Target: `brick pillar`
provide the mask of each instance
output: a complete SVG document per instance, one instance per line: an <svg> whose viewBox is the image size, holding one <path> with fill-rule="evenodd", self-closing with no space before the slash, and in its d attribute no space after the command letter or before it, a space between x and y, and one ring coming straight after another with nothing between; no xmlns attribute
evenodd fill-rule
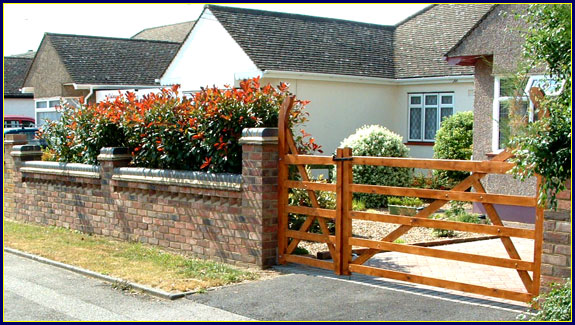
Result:
<svg viewBox="0 0 575 325"><path fill-rule="evenodd" d="M119 211L115 199L120 199L114 192L114 188L111 182L115 167L116 168L128 166L132 159L132 157L127 148L119 147L109 147L100 149L100 153L97 158L100 164L101 186L102 195L104 199L104 204L112 208L112 211L106 211L106 222L101 223L105 225L102 230L102 234L108 236L125 239L128 239L127 234L121 228L126 219L123 211Z"/></svg>
<svg viewBox="0 0 575 325"><path fill-rule="evenodd" d="M22 194L19 189L23 186L22 179L22 175L20 169L24 161L41 160L42 152L40 147L35 145L30 145L16 144L18 143L27 142L19 138L10 138L8 143L5 142L5 152L10 152L10 155L4 155L4 184L5 188L4 195L4 216L8 218L18 219L18 213L21 208L23 203L21 198Z"/></svg>
<svg viewBox="0 0 575 325"><path fill-rule="evenodd" d="M244 129L240 141L243 153L242 160L242 215L246 217L253 217L256 221L254 238L249 238L259 242L257 248L259 252L255 264L263 268L276 264L277 258L277 231L278 223L277 198L278 194L277 187L278 163L278 128L253 128Z"/></svg>
<svg viewBox="0 0 575 325"><path fill-rule="evenodd" d="M4 137L3 168L3 189L4 205L3 209L5 217L13 218L13 214L16 208L15 191L15 175L16 173L13 156L11 154L14 146L22 145L27 143L26 135L22 134L9 134Z"/></svg>
<svg viewBox="0 0 575 325"><path fill-rule="evenodd" d="M9 134L5 136L4 143L3 161L4 165L4 196L9 195L13 192L14 183L14 179L13 179L15 171L14 161L13 157L11 153L14 147L15 146L27 144L26 135L22 134Z"/></svg>
<svg viewBox="0 0 575 325"><path fill-rule="evenodd" d="M544 225L542 267L541 271L542 277L542 292L548 291L551 283L556 282L561 282L566 278L571 276L571 200L571 180L568 180L566 184L567 189L557 195L558 201L558 207L557 211L547 210L544 217Z"/></svg>

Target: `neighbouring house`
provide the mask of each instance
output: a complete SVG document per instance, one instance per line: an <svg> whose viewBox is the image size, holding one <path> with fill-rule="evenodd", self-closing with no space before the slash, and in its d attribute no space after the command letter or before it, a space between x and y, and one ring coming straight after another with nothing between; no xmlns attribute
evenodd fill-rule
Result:
<svg viewBox="0 0 575 325"><path fill-rule="evenodd" d="M176 42L180 43L183 42L193 27L196 21L189 21L185 22L179 23L162 26L147 28L139 32L130 38L134 39L155 40L162 41Z"/></svg>
<svg viewBox="0 0 575 325"><path fill-rule="evenodd" d="M157 89L159 85L158 80L174 57L181 43L152 40L129 39L89 36L46 33L38 49L24 82L23 92L34 94L36 123L42 125L48 119L57 120L60 114L56 108L63 104L78 105L80 98L84 98L87 102L94 102L106 95L117 94L119 90L145 91L151 89Z"/></svg>
<svg viewBox="0 0 575 325"><path fill-rule="evenodd" d="M24 80L34 58L35 52L31 51L24 54L9 56L4 57L4 90L3 111L3 115L13 115L35 117L33 94L26 94L21 92L24 82Z"/></svg>
<svg viewBox="0 0 575 325"><path fill-rule="evenodd" d="M241 79L260 76L263 83L277 84L281 81L290 83L292 92L302 99L310 100L309 109L311 117L306 128L328 152L334 151L343 139L365 124L380 124L403 136L414 157L432 157L435 134L443 118L459 111L470 111L474 105L473 67L448 65L443 58L444 53L452 47L488 12L493 9L493 4L440 4L430 6L394 26L387 26L285 13L207 5L170 65L161 78L161 85L181 84L183 92L194 92L205 86L237 85Z"/></svg>
<svg viewBox="0 0 575 325"><path fill-rule="evenodd" d="M446 53L446 58L449 63L454 65L475 67L475 85L473 158L477 160L486 160L503 150L509 134L508 126L510 105L517 98L513 93L516 81L512 78L518 71L524 39L521 34L521 30L525 30L526 24L523 20L516 18L515 13L524 12L528 5L508 4L497 5L482 18L457 44ZM522 195L534 195L536 179L532 179L526 182L521 182L508 175L488 175L483 182L487 190L494 193ZM534 119L533 105L528 98L528 90L534 86L541 86L541 82L544 78L544 69L540 67L532 69L528 79L525 84L524 98L519 99L523 110L530 121ZM504 217L535 221L534 209L521 209L517 207L499 207L498 210ZM548 95L552 95L553 90L545 89Z"/></svg>

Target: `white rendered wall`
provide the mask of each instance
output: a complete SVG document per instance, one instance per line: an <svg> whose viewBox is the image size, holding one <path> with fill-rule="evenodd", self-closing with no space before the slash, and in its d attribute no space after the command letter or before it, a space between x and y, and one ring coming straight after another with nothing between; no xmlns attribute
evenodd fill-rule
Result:
<svg viewBox="0 0 575 325"><path fill-rule="evenodd" d="M236 73L241 74L250 73L256 75L261 73L251 60L217 20L210 11L206 9L195 25L192 31L161 79L161 85L181 84L181 91L197 91L200 87L213 86L222 87L226 85L234 85Z"/></svg>
<svg viewBox="0 0 575 325"><path fill-rule="evenodd" d="M5 98L3 105L3 115L21 115L30 117L35 118L35 104L33 98Z"/></svg>

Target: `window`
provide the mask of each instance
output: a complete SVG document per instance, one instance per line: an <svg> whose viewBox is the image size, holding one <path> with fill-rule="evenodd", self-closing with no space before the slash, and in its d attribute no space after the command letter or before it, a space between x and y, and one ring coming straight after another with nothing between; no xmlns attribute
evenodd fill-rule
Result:
<svg viewBox="0 0 575 325"><path fill-rule="evenodd" d="M557 95L561 90L563 83L550 79L540 76L532 76L527 80L522 83L510 78L499 77L495 77L494 87L493 122L492 148L493 152L498 152L505 148L509 141L512 130L510 123L510 115L513 114L518 117L522 117L522 123L532 122L538 119L533 105L528 97L529 90L533 87L537 87L543 90L545 94L550 96Z"/></svg>
<svg viewBox="0 0 575 325"><path fill-rule="evenodd" d="M57 111L61 107L67 107L72 106L77 107L81 104L79 98L69 97L71 98L57 98L39 99L35 101L36 113L36 117L37 125L41 126L47 123L48 120L53 121L58 121L61 116L61 112Z"/></svg>
<svg viewBox="0 0 575 325"><path fill-rule="evenodd" d="M423 93L419 94L409 94L409 141L419 141L434 142L435 135L440 126L443 119L452 115L454 111L454 98L453 93Z"/></svg>
<svg viewBox="0 0 575 325"><path fill-rule="evenodd" d="M60 107L60 98L51 98L49 99L39 99L35 101L36 113L36 117L37 125L41 126L46 124L48 120L56 121L60 119L60 113L56 109Z"/></svg>

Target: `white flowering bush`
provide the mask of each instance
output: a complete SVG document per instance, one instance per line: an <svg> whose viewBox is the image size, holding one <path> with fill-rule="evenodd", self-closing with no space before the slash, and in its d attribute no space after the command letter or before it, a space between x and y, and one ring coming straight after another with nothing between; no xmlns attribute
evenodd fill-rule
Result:
<svg viewBox="0 0 575 325"><path fill-rule="evenodd" d="M379 125L362 126L353 134L341 142L340 147L350 147L354 156L398 157L408 157L409 149L403 144L403 140L401 136ZM360 184L381 185L405 187L411 185L413 174L413 168L407 168L367 166L358 165L353 167L353 173L354 183ZM377 208L386 206L388 197L374 194L355 193L353 198L365 202L366 208Z"/></svg>

